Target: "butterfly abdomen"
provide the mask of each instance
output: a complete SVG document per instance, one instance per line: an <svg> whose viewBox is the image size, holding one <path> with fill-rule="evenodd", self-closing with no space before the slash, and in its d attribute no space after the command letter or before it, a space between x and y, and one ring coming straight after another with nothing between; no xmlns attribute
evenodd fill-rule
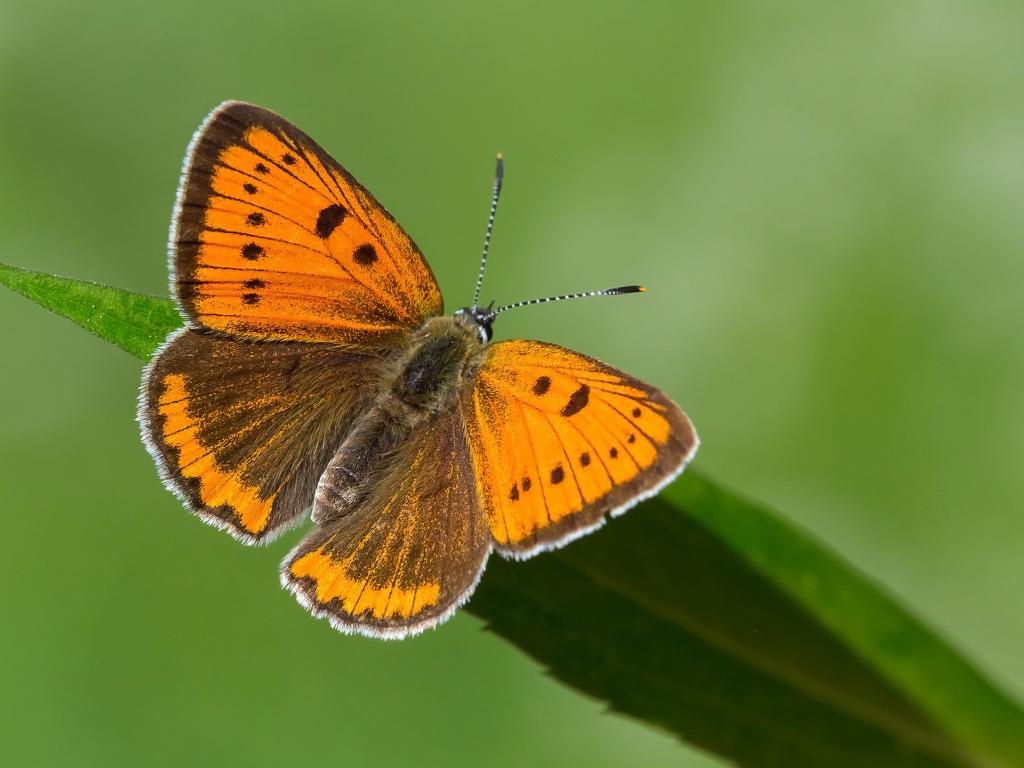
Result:
<svg viewBox="0 0 1024 768"><path fill-rule="evenodd" d="M410 435L413 425L407 414L389 407L386 402L380 402L361 417L335 454L320 479L316 491L313 509L313 520L320 524L352 511L363 501L376 480L388 474L394 454Z"/></svg>

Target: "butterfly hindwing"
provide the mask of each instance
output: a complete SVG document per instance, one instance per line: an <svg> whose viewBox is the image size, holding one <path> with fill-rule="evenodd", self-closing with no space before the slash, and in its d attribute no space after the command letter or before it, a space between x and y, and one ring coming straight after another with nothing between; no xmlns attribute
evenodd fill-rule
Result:
<svg viewBox="0 0 1024 768"><path fill-rule="evenodd" d="M534 341L513 340L489 345L482 364L463 401L478 491L496 546L503 554L520 557L566 542L601 523L605 514L615 514L651 494L678 474L696 450L697 436L686 415L659 390L598 361L558 346Z"/></svg>
<svg viewBox="0 0 1024 768"><path fill-rule="evenodd" d="M145 442L158 463L164 481L197 515L248 543L267 540L296 521L311 504L317 483L335 448L365 404L380 376L380 359L351 353L332 345L289 342L257 342L225 338L209 332L184 329L173 334L145 370L138 415Z"/></svg>
<svg viewBox="0 0 1024 768"><path fill-rule="evenodd" d="M470 596L491 548L491 539L478 500L461 412L456 408L435 415L417 427L395 450L385 477L377 480L357 507L344 515L323 515L329 520L306 537L282 564L281 581L315 616L328 618L338 630L387 637L400 637L419 632L442 621Z"/></svg>
<svg viewBox="0 0 1024 768"><path fill-rule="evenodd" d="M409 329L442 311L442 298L431 270L416 245L374 197L310 138L275 113L244 103L225 102L212 113L196 133L186 159L171 238L174 277L172 287L181 308L193 324L248 338L336 342L352 346L393 346L401 343Z"/></svg>

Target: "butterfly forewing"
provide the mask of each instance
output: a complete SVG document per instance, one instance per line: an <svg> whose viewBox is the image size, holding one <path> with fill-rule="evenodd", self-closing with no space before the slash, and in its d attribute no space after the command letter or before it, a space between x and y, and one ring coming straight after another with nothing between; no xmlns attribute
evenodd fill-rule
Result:
<svg viewBox="0 0 1024 768"><path fill-rule="evenodd" d="M696 449L697 437L686 415L659 390L591 358L551 344L519 340L494 343L485 352L484 363L463 398L478 493L499 551L522 558L540 549L560 544L601 523L605 514L619 512L654 491L681 471Z"/></svg>
<svg viewBox="0 0 1024 768"><path fill-rule="evenodd" d="M410 329L442 310L442 298L431 271L416 245L372 195L306 135L278 115L251 105L229 101L214 111L193 138L180 189L172 241L175 291L182 309L194 324L248 338L337 342L353 346L393 346L402 343Z"/></svg>

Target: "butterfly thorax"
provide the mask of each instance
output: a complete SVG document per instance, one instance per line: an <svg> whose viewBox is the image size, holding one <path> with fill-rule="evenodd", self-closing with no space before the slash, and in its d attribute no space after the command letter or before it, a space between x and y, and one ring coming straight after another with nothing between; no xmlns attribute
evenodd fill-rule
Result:
<svg viewBox="0 0 1024 768"><path fill-rule="evenodd" d="M404 406L417 411L436 412L450 406L457 396L463 382L471 376L484 345L472 320L458 315L430 318L414 333L407 349L397 362L389 394Z"/></svg>

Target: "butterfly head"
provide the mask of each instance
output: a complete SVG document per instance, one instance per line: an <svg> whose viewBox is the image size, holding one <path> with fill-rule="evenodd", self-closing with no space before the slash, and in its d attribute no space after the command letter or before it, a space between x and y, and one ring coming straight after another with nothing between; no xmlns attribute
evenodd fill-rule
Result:
<svg viewBox="0 0 1024 768"><path fill-rule="evenodd" d="M493 302L487 308L475 307L465 307L459 310L455 314L456 319L461 321L475 330L482 343L486 343L490 341L493 335L492 325L498 313L493 310Z"/></svg>

